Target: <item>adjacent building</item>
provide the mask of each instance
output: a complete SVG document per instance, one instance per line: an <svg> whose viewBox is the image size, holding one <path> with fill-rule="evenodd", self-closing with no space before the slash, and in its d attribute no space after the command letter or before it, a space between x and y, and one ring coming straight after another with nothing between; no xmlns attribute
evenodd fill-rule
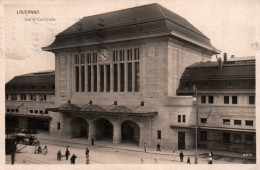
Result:
<svg viewBox="0 0 260 170"><path fill-rule="evenodd" d="M193 85L197 85L198 103L198 121L199 125L198 142L198 146L202 148L206 148L224 150L248 153L256 153L256 125L255 102L255 57L231 58L228 62L226 53L224 55L224 61L219 60L218 62L198 62L186 68L180 80L179 87L177 91L177 95L190 95L194 94Z"/></svg>
<svg viewBox="0 0 260 170"><path fill-rule="evenodd" d="M48 71L46 72L41 72L33 73L17 76L12 79L7 83L5 88L6 96L6 109L5 120L6 132L9 133L19 129L23 129L33 131L44 131L49 132L50 128L50 122L51 118L49 113L46 109L54 106L55 90L55 71Z"/></svg>

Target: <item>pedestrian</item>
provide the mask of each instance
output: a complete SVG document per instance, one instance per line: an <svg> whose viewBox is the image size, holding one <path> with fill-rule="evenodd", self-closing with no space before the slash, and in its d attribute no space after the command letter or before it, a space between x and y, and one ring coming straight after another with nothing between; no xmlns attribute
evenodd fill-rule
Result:
<svg viewBox="0 0 260 170"><path fill-rule="evenodd" d="M15 154L17 150L17 146L15 141L12 145L11 150L11 164L14 164L15 160Z"/></svg>
<svg viewBox="0 0 260 170"><path fill-rule="evenodd" d="M71 160L71 164L75 164L76 158L78 157L74 154L73 154L70 160Z"/></svg>
<svg viewBox="0 0 260 170"><path fill-rule="evenodd" d="M213 160L213 153L211 149L210 153L211 151L211 156Z"/></svg>
<svg viewBox="0 0 260 170"><path fill-rule="evenodd" d="M44 146L43 153L44 151L44 155L46 155L48 152L47 146Z"/></svg>
<svg viewBox="0 0 260 170"><path fill-rule="evenodd" d="M94 145L94 138L91 139L91 144Z"/></svg>
<svg viewBox="0 0 260 170"><path fill-rule="evenodd" d="M144 152L146 152L146 143L144 143Z"/></svg>
<svg viewBox="0 0 260 170"><path fill-rule="evenodd" d="M182 150L179 155L180 157L180 162L183 162L184 153L183 155Z"/></svg>
<svg viewBox="0 0 260 170"><path fill-rule="evenodd" d="M157 151L161 151L160 148L160 144L158 142L157 147Z"/></svg>
<svg viewBox="0 0 260 170"><path fill-rule="evenodd" d="M57 155L57 160L60 161L61 161L61 151L59 149Z"/></svg>
<svg viewBox="0 0 260 170"><path fill-rule="evenodd" d="M208 165L209 164L213 164L212 159L212 157L209 157Z"/></svg>
<svg viewBox="0 0 260 170"><path fill-rule="evenodd" d="M35 144L35 155L37 152L37 144Z"/></svg>
<svg viewBox="0 0 260 170"><path fill-rule="evenodd" d="M213 156L211 154L211 151L209 151L209 155L208 153L209 157Z"/></svg>
<svg viewBox="0 0 260 170"><path fill-rule="evenodd" d="M191 164L190 161L189 155L187 159L187 164Z"/></svg>
<svg viewBox="0 0 260 170"><path fill-rule="evenodd" d="M38 148L38 154L42 153L42 149L40 145Z"/></svg>
<svg viewBox="0 0 260 170"><path fill-rule="evenodd" d="M176 153L174 149L173 154L173 161L175 161Z"/></svg>
<svg viewBox="0 0 260 170"><path fill-rule="evenodd" d="M144 161L141 157L141 164L145 163L144 162Z"/></svg>
<svg viewBox="0 0 260 170"><path fill-rule="evenodd" d="M89 149L87 147L85 153L86 154L86 158L89 158Z"/></svg>
<svg viewBox="0 0 260 170"><path fill-rule="evenodd" d="M67 146L65 153L66 160L68 160L69 154L70 156L70 152Z"/></svg>

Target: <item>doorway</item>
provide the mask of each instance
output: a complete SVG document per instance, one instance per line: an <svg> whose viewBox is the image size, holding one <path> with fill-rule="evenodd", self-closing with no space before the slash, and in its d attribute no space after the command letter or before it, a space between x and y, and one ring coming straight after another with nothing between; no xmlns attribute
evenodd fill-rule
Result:
<svg viewBox="0 0 260 170"><path fill-rule="evenodd" d="M184 149L185 149L185 132L178 132L178 148L179 150Z"/></svg>

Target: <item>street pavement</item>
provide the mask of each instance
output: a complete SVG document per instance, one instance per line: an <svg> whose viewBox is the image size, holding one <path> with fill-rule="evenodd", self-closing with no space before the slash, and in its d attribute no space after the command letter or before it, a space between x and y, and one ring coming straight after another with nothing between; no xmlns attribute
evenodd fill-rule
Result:
<svg viewBox="0 0 260 170"><path fill-rule="evenodd" d="M112 144L112 141L96 141L94 146L90 145L90 142L83 138L70 139L58 138L46 135L41 135L43 136L39 136L42 149L45 145L48 146L48 151L47 155L34 153L34 146L30 146L28 145L17 153L15 159L15 164L70 164L70 160L65 160L64 156L61 161L57 161L57 154L58 150L61 150L63 156L65 153L66 148L69 144L70 156L74 153L77 157L76 164L86 164L85 148L89 148L90 152L90 156L89 163L92 164L141 164L141 158L144 164L186 164L189 155L192 164L194 164L194 150L183 150L184 156L184 162L180 162L179 155L180 151L176 151L176 156L174 161L172 150L161 149L163 150L157 153L156 148L147 148L147 152L145 154L143 147L140 147L135 144L131 143L116 144ZM245 157L240 153L218 151L214 151L213 164L255 164L256 160L252 157ZM199 164L208 164L208 150L198 149L198 160ZM11 164L11 156L6 154L6 164ZM19 144L17 149L24 147L24 145Z"/></svg>

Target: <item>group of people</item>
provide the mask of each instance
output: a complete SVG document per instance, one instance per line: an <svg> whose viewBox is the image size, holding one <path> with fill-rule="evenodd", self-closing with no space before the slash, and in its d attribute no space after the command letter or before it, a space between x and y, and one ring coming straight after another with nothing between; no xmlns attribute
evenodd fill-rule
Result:
<svg viewBox="0 0 260 170"><path fill-rule="evenodd" d="M44 146L43 150L42 147L39 145L35 145L35 154L38 153L38 154L42 154L42 152L45 156L48 152L47 146Z"/></svg>
<svg viewBox="0 0 260 170"><path fill-rule="evenodd" d="M89 160L90 162L89 157L89 150L87 147L85 152L86 158L86 164L89 164ZM64 155L66 158L67 161L70 155L69 146L66 147L65 155ZM70 159L71 163L71 164L75 164L77 156L74 154L73 154ZM57 156L57 160L60 161L61 161L62 156L63 157L61 153L61 150L58 150Z"/></svg>

